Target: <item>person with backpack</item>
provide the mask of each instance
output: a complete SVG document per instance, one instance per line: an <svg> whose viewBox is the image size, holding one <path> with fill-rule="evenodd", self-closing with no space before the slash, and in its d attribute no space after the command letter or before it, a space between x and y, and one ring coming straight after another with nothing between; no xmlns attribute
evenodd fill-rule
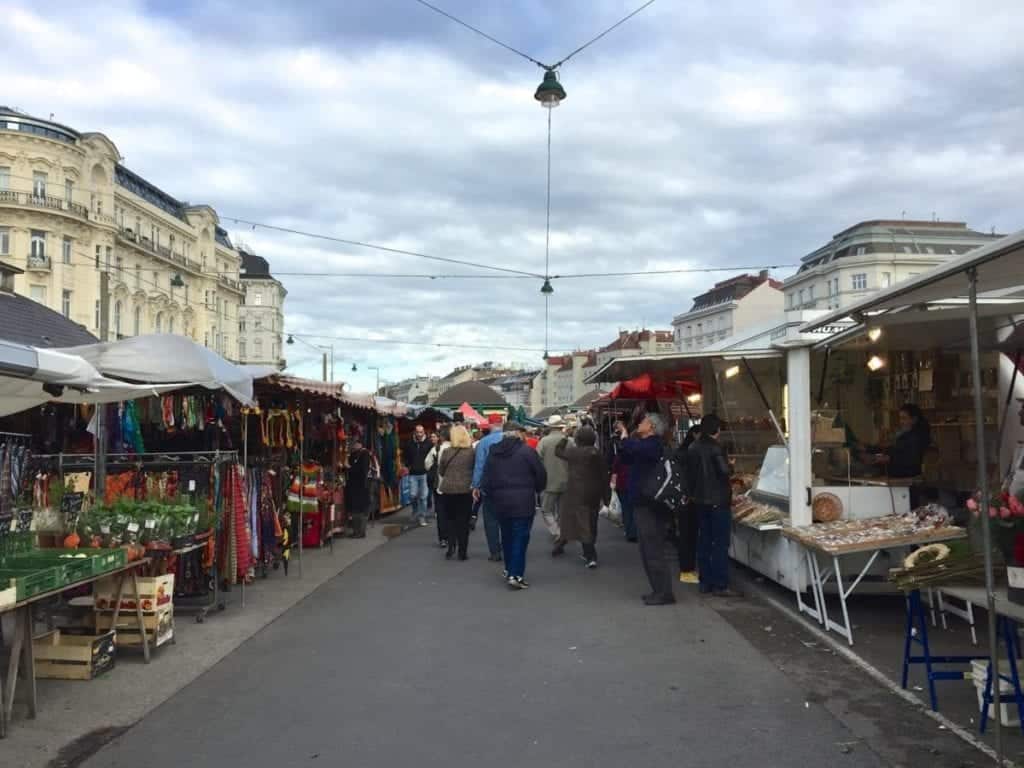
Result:
<svg viewBox="0 0 1024 768"><path fill-rule="evenodd" d="M700 593L720 597L741 597L739 593L729 588L729 548L732 522L731 507L731 463L719 441L722 422L716 414L709 414L702 419L700 437L688 450L688 475L689 495L695 506L698 523L698 540L697 551Z"/></svg>
<svg viewBox="0 0 1024 768"><path fill-rule="evenodd" d="M664 464L664 436L667 430L667 423L659 413L648 413L639 424L633 436L630 436L624 425L620 425L620 459L630 467L628 492L633 503L642 562L652 591L641 598L646 606L674 605L673 578L665 554L666 533L671 520L671 510L655 498L658 489L655 484L659 470Z"/></svg>

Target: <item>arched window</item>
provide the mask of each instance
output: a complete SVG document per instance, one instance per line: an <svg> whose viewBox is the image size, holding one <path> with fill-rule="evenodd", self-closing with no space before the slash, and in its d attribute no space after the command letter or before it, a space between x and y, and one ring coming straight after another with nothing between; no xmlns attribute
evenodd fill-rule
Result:
<svg viewBox="0 0 1024 768"><path fill-rule="evenodd" d="M170 316L168 320L168 328L167 332L173 334L175 331L175 320L173 316Z"/></svg>
<svg viewBox="0 0 1024 768"><path fill-rule="evenodd" d="M157 313L155 320L155 333L162 333L163 319L163 313Z"/></svg>
<svg viewBox="0 0 1024 768"><path fill-rule="evenodd" d="M136 306L134 310L133 327L133 331L136 336L140 335L141 331L141 317L142 311L140 306Z"/></svg>
<svg viewBox="0 0 1024 768"><path fill-rule="evenodd" d="M118 339L121 335L121 327L122 305L121 301L115 301L113 313L113 321L115 334Z"/></svg>

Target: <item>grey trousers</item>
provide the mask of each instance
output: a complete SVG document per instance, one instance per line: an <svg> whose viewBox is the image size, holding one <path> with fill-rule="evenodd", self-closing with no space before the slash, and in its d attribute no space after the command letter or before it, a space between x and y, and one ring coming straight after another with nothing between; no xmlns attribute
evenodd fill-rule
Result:
<svg viewBox="0 0 1024 768"><path fill-rule="evenodd" d="M545 525L553 537L558 537L560 533L559 518L560 520L560 504L563 494L560 492L544 492L542 498L542 517Z"/></svg>
<svg viewBox="0 0 1024 768"><path fill-rule="evenodd" d="M635 512L640 552L645 572L654 595L661 597L673 597L673 571L670 567L665 551L667 527L671 517L668 511L659 506L651 506L639 500L635 505Z"/></svg>

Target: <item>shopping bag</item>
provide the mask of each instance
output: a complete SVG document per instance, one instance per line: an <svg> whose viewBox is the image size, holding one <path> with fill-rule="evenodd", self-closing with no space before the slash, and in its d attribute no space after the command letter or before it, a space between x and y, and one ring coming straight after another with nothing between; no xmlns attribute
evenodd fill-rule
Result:
<svg viewBox="0 0 1024 768"><path fill-rule="evenodd" d="M620 500L616 492L612 491L610 503L602 508L601 514L610 520L616 523L621 523L622 519L622 509Z"/></svg>

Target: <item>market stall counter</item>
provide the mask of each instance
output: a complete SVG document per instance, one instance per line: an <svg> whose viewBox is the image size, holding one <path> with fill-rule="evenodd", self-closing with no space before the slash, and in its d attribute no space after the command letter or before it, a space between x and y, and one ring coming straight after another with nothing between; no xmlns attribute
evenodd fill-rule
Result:
<svg viewBox="0 0 1024 768"><path fill-rule="evenodd" d="M135 606L136 619L140 628L140 641L146 663L150 662L150 640L147 635L139 584L139 570L151 562L147 557L127 563L115 570L93 575L50 591L43 592L16 603L5 611L13 611L15 615L15 626L6 678L0 681L0 738L6 737L8 724L11 720L19 675L23 676L27 691L27 705L29 718L35 719L37 713L36 672L32 611L35 604L74 589L91 585L102 579L112 578L116 580L116 597L113 610L112 627L118 625L126 584L131 589L126 595Z"/></svg>

